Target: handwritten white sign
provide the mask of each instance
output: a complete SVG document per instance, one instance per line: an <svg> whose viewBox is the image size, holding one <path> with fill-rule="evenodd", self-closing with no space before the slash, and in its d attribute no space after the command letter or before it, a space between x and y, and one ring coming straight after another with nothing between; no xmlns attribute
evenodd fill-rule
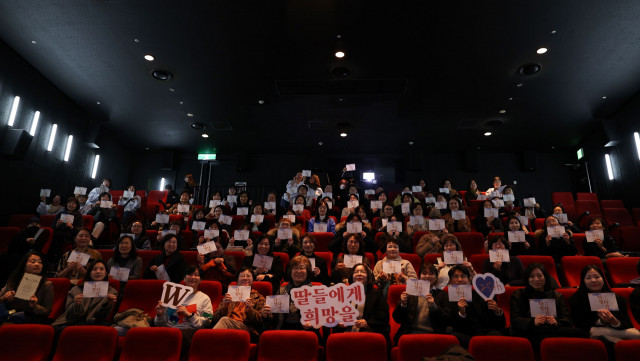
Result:
<svg viewBox="0 0 640 361"><path fill-rule="evenodd" d="M508 250L489 250L490 262L510 262L509 254Z"/></svg>
<svg viewBox="0 0 640 361"><path fill-rule="evenodd" d="M504 207L504 201L500 199L493 199L492 202L493 203L495 207L500 208Z"/></svg>
<svg viewBox="0 0 640 361"><path fill-rule="evenodd" d="M227 225L231 225L232 223L233 217L225 215L220 215L219 218L219 223L222 224Z"/></svg>
<svg viewBox="0 0 640 361"><path fill-rule="evenodd" d="M566 224L568 222L568 218L566 213L556 213L558 214L553 214L553 215L557 220L558 218L558 222L562 224Z"/></svg>
<svg viewBox="0 0 640 361"><path fill-rule="evenodd" d="M534 207L536 203L536 201L534 197L528 197L530 198L525 198L523 201L525 207Z"/></svg>
<svg viewBox="0 0 640 361"><path fill-rule="evenodd" d="M410 213L410 203L406 202L402 203L401 204L401 213L406 214L406 213Z"/></svg>
<svg viewBox="0 0 640 361"><path fill-rule="evenodd" d="M511 194L505 194L503 195L503 199L506 203L508 201L512 202L515 201L515 195Z"/></svg>
<svg viewBox="0 0 640 361"><path fill-rule="evenodd" d="M494 218L498 218L499 216L499 210L496 208L484 208L483 210L485 219L486 218L492 217Z"/></svg>
<svg viewBox="0 0 640 361"><path fill-rule="evenodd" d="M206 229L208 230L204 230L204 237L207 239L212 239L216 237L219 237L219 230L215 229Z"/></svg>
<svg viewBox="0 0 640 361"><path fill-rule="evenodd" d="M551 316L556 317L557 315L555 299L530 299L529 301L530 305L531 317L534 318L538 316Z"/></svg>
<svg viewBox="0 0 640 361"><path fill-rule="evenodd" d="M599 229L595 230L591 230L585 231L585 234L587 242L595 242L596 240L597 239L602 240L604 239L604 235L603 230Z"/></svg>
<svg viewBox="0 0 640 361"><path fill-rule="evenodd" d="M41 189L40 192L40 197L49 197L51 193L51 189Z"/></svg>
<svg viewBox="0 0 640 361"><path fill-rule="evenodd" d="M447 208L447 202L445 201L439 201L435 202L435 207L440 210L448 209Z"/></svg>
<svg viewBox="0 0 640 361"><path fill-rule="evenodd" d="M191 229L200 231L204 231L204 230L206 226L206 222L200 221L194 221L192 224Z"/></svg>
<svg viewBox="0 0 640 361"><path fill-rule="evenodd" d="M203 254L205 255L216 251L217 249L215 242L211 241L207 242L197 245L197 249L199 253L199 254Z"/></svg>
<svg viewBox="0 0 640 361"><path fill-rule="evenodd" d="M445 220L441 219L429 219L428 222L428 229L431 231L439 231L444 229L445 227Z"/></svg>
<svg viewBox="0 0 640 361"><path fill-rule="evenodd" d="M606 309L610 311L618 311L619 307L614 293L610 292L611 293L588 293L588 295L591 311L597 311L601 310Z"/></svg>
<svg viewBox="0 0 640 361"><path fill-rule="evenodd" d="M363 262L363 256L361 255L351 255L347 254L345 255L344 256L344 263L346 268L353 268L358 264L362 264Z"/></svg>
<svg viewBox="0 0 640 361"><path fill-rule="evenodd" d="M414 185L413 187L412 185L412 191L413 193L417 193L422 192L422 187L418 185Z"/></svg>
<svg viewBox="0 0 640 361"><path fill-rule="evenodd" d="M413 226L423 226L425 223L425 218L422 216L410 216L410 219L409 224Z"/></svg>
<svg viewBox="0 0 640 361"><path fill-rule="evenodd" d="M361 233L362 231L362 223L360 222L347 222L347 232L350 233Z"/></svg>
<svg viewBox="0 0 640 361"><path fill-rule="evenodd" d="M292 237L292 229L290 228L279 228L277 232L277 237L281 239L291 239Z"/></svg>
<svg viewBox="0 0 640 361"><path fill-rule="evenodd" d="M34 296L36 292L42 277L34 274L24 273L14 297L20 299L26 300L30 300L31 296Z"/></svg>
<svg viewBox="0 0 640 361"><path fill-rule="evenodd" d="M463 210L456 210L452 211L452 218L455 220L465 220L466 218L466 212Z"/></svg>
<svg viewBox="0 0 640 361"><path fill-rule="evenodd" d="M228 288L228 293L231 297L233 302L243 302L250 298L251 287L249 286L244 286L230 285Z"/></svg>
<svg viewBox="0 0 640 361"><path fill-rule="evenodd" d="M253 223L260 222L258 223L263 223L264 221L264 215L260 214L253 214L252 216L251 214L250 222Z"/></svg>
<svg viewBox="0 0 640 361"><path fill-rule="evenodd" d="M132 191L124 191L123 194L123 198L133 198L134 196L134 192Z"/></svg>
<svg viewBox="0 0 640 361"><path fill-rule="evenodd" d="M407 279L406 288L406 292L410 295L422 297L426 297L430 290L430 282L426 280L411 279Z"/></svg>
<svg viewBox="0 0 640 361"><path fill-rule="evenodd" d="M188 213L190 210L190 205L183 204L179 204L177 208L178 212L181 213Z"/></svg>
<svg viewBox="0 0 640 361"><path fill-rule="evenodd" d="M402 222L394 221L390 221L388 222L387 223L387 231L390 232L396 232L401 233L402 231Z"/></svg>
<svg viewBox="0 0 640 361"><path fill-rule="evenodd" d="M289 313L289 302L290 300L289 295L274 295L270 296L266 296L266 305L270 307L270 313Z"/></svg>
<svg viewBox="0 0 640 361"><path fill-rule="evenodd" d="M77 263L85 267L91 257L90 254L79 252L75 250L73 250L69 256L67 262L69 263L73 263L71 262Z"/></svg>
<svg viewBox="0 0 640 361"><path fill-rule="evenodd" d="M130 268L122 267L117 267L115 266L110 269L110 273L109 274L115 279L122 282L127 282L130 274Z"/></svg>
<svg viewBox="0 0 640 361"><path fill-rule="evenodd" d="M359 205L359 201L357 200L351 200L347 202L347 207L350 208L357 208Z"/></svg>
<svg viewBox="0 0 640 361"><path fill-rule="evenodd" d="M356 169L356 168L355 164L346 164L346 171L355 171Z"/></svg>
<svg viewBox="0 0 640 361"><path fill-rule="evenodd" d="M221 204L221 200L210 200L209 204L209 208L214 208Z"/></svg>
<svg viewBox="0 0 640 361"><path fill-rule="evenodd" d="M247 207L238 207L237 210L237 215L246 216L249 214L249 208Z"/></svg>
<svg viewBox="0 0 640 361"><path fill-rule="evenodd" d="M109 282L107 281L88 281L83 283L83 297L90 298L98 297L102 298L107 296L108 292Z"/></svg>
<svg viewBox="0 0 640 361"><path fill-rule="evenodd" d="M160 280L170 281L170 277L164 265L159 265L158 267L157 265L157 269L155 272L156 278Z"/></svg>
<svg viewBox="0 0 640 361"><path fill-rule="evenodd" d="M102 200L101 202L100 200L100 208L111 208L114 202L106 200Z"/></svg>
<svg viewBox="0 0 640 361"><path fill-rule="evenodd" d="M443 252L444 263L448 265L459 264L460 264L464 263L464 259L463 252L461 251L447 251Z"/></svg>
<svg viewBox="0 0 640 361"><path fill-rule="evenodd" d="M509 242L513 243L524 242L526 241L526 236L524 231L509 231L508 234L508 238Z"/></svg>
<svg viewBox="0 0 640 361"><path fill-rule="evenodd" d="M466 302L472 302L472 286L468 284L464 285L459 285L449 284L447 288L448 288L448 294L449 302L458 302L462 298L464 298Z"/></svg>
<svg viewBox="0 0 640 361"><path fill-rule="evenodd" d="M401 262L399 261L387 261L382 263L383 267L383 272L387 274L398 274L402 273Z"/></svg>
<svg viewBox="0 0 640 361"><path fill-rule="evenodd" d="M315 222L314 221L314 225L313 232L327 232L327 223Z"/></svg>
<svg viewBox="0 0 640 361"><path fill-rule="evenodd" d="M270 270L272 266L273 258L274 257L264 255L256 254L255 253L253 263L252 265L257 268L264 268Z"/></svg>
<svg viewBox="0 0 640 361"><path fill-rule="evenodd" d="M302 176L305 177L310 177L311 175L311 170L302 170Z"/></svg>
<svg viewBox="0 0 640 361"><path fill-rule="evenodd" d="M155 221L156 223L163 224L168 224L170 219L169 215L167 214L156 214Z"/></svg>
<svg viewBox="0 0 640 361"><path fill-rule="evenodd" d="M549 236L550 234L552 238L561 238L566 231L565 230L564 226L559 225L557 226L548 226L547 229L547 233Z"/></svg>
<svg viewBox="0 0 640 361"><path fill-rule="evenodd" d="M250 231L248 230L235 230L234 232L234 236L235 240L240 240L240 241L249 239L249 235Z"/></svg>
<svg viewBox="0 0 640 361"><path fill-rule="evenodd" d="M303 212L304 210L304 205L300 204L296 204L292 205L292 210L295 212Z"/></svg>
<svg viewBox="0 0 640 361"><path fill-rule="evenodd" d="M76 186L73 193L76 194L82 195L86 195L87 191L87 188L85 187L80 187Z"/></svg>

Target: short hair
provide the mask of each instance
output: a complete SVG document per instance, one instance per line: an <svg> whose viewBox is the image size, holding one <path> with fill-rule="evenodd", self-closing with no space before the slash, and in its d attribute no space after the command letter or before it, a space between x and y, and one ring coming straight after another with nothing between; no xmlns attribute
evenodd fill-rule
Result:
<svg viewBox="0 0 640 361"><path fill-rule="evenodd" d="M314 247L317 246L317 241L314 235L309 233L305 233L303 237L301 239L301 245L305 238L308 238L314 245Z"/></svg>
<svg viewBox="0 0 640 361"><path fill-rule="evenodd" d="M356 264L353 268L353 271L358 267L361 266L364 268L367 275L367 280L365 284L364 283L365 289L369 289L373 287L374 281L374 276L372 271L370 267L363 263L358 263L360 264ZM354 273L355 272L351 272L351 275L349 280L351 285L352 284L354 283L353 279L353 275Z"/></svg>
<svg viewBox="0 0 640 361"><path fill-rule="evenodd" d="M291 276L291 271L292 273L293 269L301 265L304 265L306 269L307 274L306 281L310 281L312 279L313 275L311 263L309 259L306 256L302 255L297 255L290 260L289 265L289 276Z"/></svg>
<svg viewBox="0 0 640 361"><path fill-rule="evenodd" d="M108 196L109 200L113 199L112 198L111 194L108 192L103 192L99 195L99 199L102 199L105 195Z"/></svg>
<svg viewBox="0 0 640 361"><path fill-rule="evenodd" d="M451 267L448 272L449 279L452 279L455 272L455 271L459 271L463 273L467 276L467 278L471 279L471 275L469 269L463 265L458 264Z"/></svg>
<svg viewBox="0 0 640 361"><path fill-rule="evenodd" d="M447 242L451 242L455 244L457 252L462 250L461 245L456 236L451 234L449 234L442 238L442 245L444 246Z"/></svg>
<svg viewBox="0 0 640 361"><path fill-rule="evenodd" d="M190 265L186 267L185 272L185 279L187 275L191 275L197 271L199 273L199 277L203 275L202 271L200 267L196 265Z"/></svg>
<svg viewBox="0 0 640 361"><path fill-rule="evenodd" d="M344 254L348 254L348 250L347 246L349 239L354 238L358 242L359 246L358 250L357 255L361 255L364 256L366 246L364 241L360 234L351 234L347 237L346 237L342 243L342 253Z"/></svg>
<svg viewBox="0 0 640 361"><path fill-rule="evenodd" d="M165 246L166 242L167 242L173 238L177 239L176 240L176 242L178 242L178 238L177 235L170 233L164 236L161 241L160 248L162 254L166 256Z"/></svg>
<svg viewBox="0 0 640 361"><path fill-rule="evenodd" d="M497 236L495 236L490 238L488 242L488 249L491 250L493 245L494 244L498 242L502 242L505 247L505 249L510 250L511 246L510 242L503 236L501 235Z"/></svg>
<svg viewBox="0 0 640 361"><path fill-rule="evenodd" d="M426 274L428 270L429 271L432 273L437 276L438 274L437 269L435 265L429 262L424 262L421 264L420 273L421 274Z"/></svg>

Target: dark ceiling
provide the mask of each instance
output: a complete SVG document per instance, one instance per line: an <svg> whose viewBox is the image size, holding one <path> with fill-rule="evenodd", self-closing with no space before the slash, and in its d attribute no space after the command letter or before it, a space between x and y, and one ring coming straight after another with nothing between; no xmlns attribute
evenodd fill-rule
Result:
<svg viewBox="0 0 640 361"><path fill-rule="evenodd" d="M166 0L0 0L0 37L77 104L134 148L172 149L190 152L213 146L220 152L320 152L380 153L464 149L570 149L596 130L601 118L608 118L640 90L640 1L541 0L537 1L317 0L170 1ZM535 75L521 75L517 69L526 64L540 64L541 70ZM159 81L150 75L155 68L172 72L171 80ZM208 140L189 126L195 122L205 123ZM340 123L349 123L346 139L339 136ZM499 119L503 125L489 129L486 122ZM333 56L337 49L347 53L342 60ZM535 53L540 46L550 49L545 55ZM146 53L156 57L151 63L143 58ZM482 135L487 129L494 133L489 138Z"/></svg>

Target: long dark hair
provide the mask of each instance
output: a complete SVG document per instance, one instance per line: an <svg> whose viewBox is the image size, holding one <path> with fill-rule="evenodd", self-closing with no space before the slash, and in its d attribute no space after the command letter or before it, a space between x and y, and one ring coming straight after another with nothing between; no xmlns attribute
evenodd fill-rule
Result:
<svg viewBox="0 0 640 361"><path fill-rule="evenodd" d="M525 268L523 276L523 281L528 291L532 292L535 290L531 286L529 282L529 278L532 272L536 269L540 269L545 279L544 290L546 292L554 289L553 283L551 277L542 264L534 262L530 264Z"/></svg>
<svg viewBox="0 0 640 361"><path fill-rule="evenodd" d="M44 269L44 255L39 252L34 251L30 251L22 257L16 267L10 275L7 281L7 289L16 291L24 275L27 262L32 255L38 256L43 263L43 271ZM39 287L46 281L46 278L43 276L40 282Z"/></svg>
<svg viewBox="0 0 640 361"><path fill-rule="evenodd" d="M597 272L603 280L603 289L599 292L612 292L605 277L602 271L599 267L594 264L592 264L584 267L581 273L580 285L577 292L584 293L588 293L590 292L586 286L584 279L587 273L591 270L593 270Z"/></svg>
<svg viewBox="0 0 640 361"><path fill-rule="evenodd" d="M322 222L320 219L319 210L320 206L324 205L327 209L325 216L324 222L327 222L328 224L329 212L330 210L326 202L321 200L317 205L316 207L315 214L314 218L315 218L314 222Z"/></svg>
<svg viewBox="0 0 640 361"><path fill-rule="evenodd" d="M101 260L97 260L90 265L87 270L84 278L84 282L89 282L93 281L91 278L91 274L93 269L95 268L97 264L101 264L104 266L105 270L105 275L103 280L100 281L108 281L109 274L107 270L108 269L105 261Z"/></svg>
<svg viewBox="0 0 640 361"><path fill-rule="evenodd" d="M113 257L115 262L122 265L124 263L129 259L131 259L135 260L137 257L137 252L136 245L134 241L131 236L127 235L125 235L120 237L115 246L114 255ZM131 243L131 250L127 259L122 257L122 253L121 255L119 248L119 244L125 239L129 239Z"/></svg>

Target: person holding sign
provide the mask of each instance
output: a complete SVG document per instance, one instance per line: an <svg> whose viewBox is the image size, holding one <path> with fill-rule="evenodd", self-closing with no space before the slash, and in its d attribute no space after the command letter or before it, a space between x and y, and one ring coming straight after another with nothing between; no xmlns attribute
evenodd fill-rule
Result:
<svg viewBox="0 0 640 361"><path fill-rule="evenodd" d="M120 237L116 244L113 257L107 261L107 267L110 272L115 267L121 269L129 270L126 280L121 278L120 282L126 282L132 279L140 279L142 276L143 263L141 258L137 256L137 252L135 244L131 236L124 236ZM109 278L114 278L110 273Z"/></svg>
<svg viewBox="0 0 640 361"><path fill-rule="evenodd" d="M616 242L614 238L609 233L606 227L606 223L602 218L596 217L591 219L588 225L591 232L585 238L583 242L583 247L586 256L595 256L603 259L614 257L624 257L621 253L617 251Z"/></svg>
<svg viewBox="0 0 640 361"><path fill-rule="evenodd" d="M370 223L363 223L359 215L355 213L348 215L345 221L340 222L336 227L336 235L330 243L328 247L330 251L336 254L340 253L343 244L351 234L359 234L364 241L365 245L365 252L375 253L379 248L374 241ZM360 228L360 232L356 231Z"/></svg>
<svg viewBox="0 0 640 361"><path fill-rule="evenodd" d="M92 234L94 239L98 239L105 228L113 222L118 223L117 212L117 205L112 203L111 193L105 192L100 195L99 200L95 202L88 214L89 215L93 216L94 222Z"/></svg>
<svg viewBox="0 0 640 361"><path fill-rule="evenodd" d="M302 252L299 254L306 256L312 263L312 276L311 278L312 282L318 282L328 286L330 285L330 280L329 278L327 264L324 258L316 255L315 250L317 243L315 236L312 234L307 233L302 238ZM288 266L285 275L285 281L289 282L291 279L291 270Z"/></svg>
<svg viewBox="0 0 640 361"><path fill-rule="evenodd" d="M600 338L607 347L608 351L612 352L614 343L626 339L640 339L640 331L634 328L627 311L627 303L625 298L612 292L606 282L602 272L596 265L589 265L582 270L580 286L576 292L569 300L571 315L576 327L582 329L593 338Z"/></svg>
<svg viewBox="0 0 640 361"><path fill-rule="evenodd" d="M373 226L376 231L382 231L383 228L389 220L395 213L393 205L387 202L386 202L382 204L381 217L377 220Z"/></svg>
<svg viewBox="0 0 640 361"><path fill-rule="evenodd" d="M499 212L500 218L507 217L520 209L517 205L519 202L519 200L515 199L515 195L513 189L510 185L506 185L503 190L503 198L504 206L500 207Z"/></svg>
<svg viewBox="0 0 640 361"><path fill-rule="evenodd" d="M505 237L501 236L491 237L489 241L489 252L491 257L487 259L484 261L482 273L490 273L497 277L505 286L522 286L522 277L524 269L522 262L518 257L509 257L509 252L511 245ZM506 260L499 257L506 256ZM492 260L492 257L496 257Z"/></svg>
<svg viewBox="0 0 640 361"><path fill-rule="evenodd" d="M180 214L186 218L192 215L194 210L195 210L194 206L190 203L190 199L191 195L188 191L182 191L180 195L180 202L173 205L167 210L167 214Z"/></svg>
<svg viewBox="0 0 640 361"><path fill-rule="evenodd" d="M572 256L577 255L577 249L575 243L572 238L572 234L565 227L560 225L556 217L550 216L545 219L545 228L536 230L535 234L539 248L541 254L552 256L557 264L559 264L562 257L567 256Z"/></svg>
<svg viewBox="0 0 640 361"><path fill-rule="evenodd" d="M65 252L59 262L56 277L61 278L69 278L73 284L77 284L80 280L84 278L86 274L86 269L91 266L94 262L101 260L101 253L89 247L91 236L88 229L84 228L80 228L76 234L75 239L76 248L71 251Z"/></svg>
<svg viewBox="0 0 640 361"><path fill-rule="evenodd" d="M437 283L437 271L435 265L426 262L421 265L420 276L420 281L427 281L429 284L429 289L425 296L410 294L406 291L401 294L400 300L392 315L393 319L401 325L394 338L394 343L397 344L401 335L408 334L424 334L439 333L443 332L442 327L435 322L433 314L437 309L434 297L442 291L434 287Z"/></svg>
<svg viewBox="0 0 640 361"><path fill-rule="evenodd" d="M51 204L46 204L46 196L40 196L41 201L36 210L37 214L41 216L44 215L55 215L63 211L64 208L61 204L61 195L55 195L52 199Z"/></svg>
<svg viewBox="0 0 640 361"><path fill-rule="evenodd" d="M566 227L573 233L580 233L583 231L578 227L570 220L566 216L566 222L559 220L561 225L565 226ZM565 214L563 215L568 216L562 204L557 204L552 206L552 215Z"/></svg>
<svg viewBox="0 0 640 361"><path fill-rule="evenodd" d="M476 231L482 233L486 237L490 233L503 232L503 228L501 220L499 216L498 211L490 200L484 200L482 207L479 208L479 212L475 220L475 225Z"/></svg>
<svg viewBox="0 0 640 361"><path fill-rule="evenodd" d="M258 232L265 233L269 231L269 225L264 221L265 211L262 204L257 203L252 206L250 212L250 216L245 219L250 226L250 230L254 232Z"/></svg>
<svg viewBox="0 0 640 361"><path fill-rule="evenodd" d="M130 220L134 217L141 206L141 200L140 196L136 195L136 188L134 185L130 185L127 190L119 200L118 205L124 206L124 212L122 216L121 222L122 226L126 228L129 224Z"/></svg>
<svg viewBox="0 0 640 361"><path fill-rule="evenodd" d="M334 258L334 265L331 274L331 279L333 283L343 283L347 284L352 275L355 264L363 263L370 268L370 263L368 257L365 256L365 243L360 234L352 234L342 243L342 250L338 257Z"/></svg>
<svg viewBox="0 0 640 361"><path fill-rule="evenodd" d="M510 310L511 330L513 335L529 339L534 349L538 349L542 339L549 337L584 337L584 331L573 327L564 297L558 292L554 290L551 281L552 277L548 274L543 265L538 263L531 263L525 268L523 280L526 288L516 290L512 295L510 301ZM545 306L532 309L531 302ZM548 311L541 313L541 308ZM545 303L550 303L550 306Z"/></svg>
<svg viewBox="0 0 640 361"><path fill-rule="evenodd" d="M412 203L410 209L411 207L411 214L410 219L408 223L406 223L406 233L410 236L412 236L414 232L423 231L428 231L427 222L424 216L426 210L424 203Z"/></svg>
<svg viewBox="0 0 640 361"><path fill-rule="evenodd" d="M435 254L443 252L443 238L449 235L448 230L445 228L441 230L430 230L419 239L416 245L415 252L418 255L422 258L427 254Z"/></svg>
<svg viewBox="0 0 640 361"><path fill-rule="evenodd" d="M166 234L162 239L160 246L161 254L153 258L150 262L144 274L144 279L164 279L178 284L184 277L184 271L186 267L186 263L184 257L178 250L178 240L175 234Z"/></svg>
<svg viewBox="0 0 640 361"><path fill-rule="evenodd" d="M109 193L111 184L111 179L109 178L103 178L102 182L101 183L98 187L92 189L88 195L88 198L87 203L91 205L93 205L101 199L103 193Z"/></svg>
<svg viewBox="0 0 640 361"><path fill-rule="evenodd" d="M465 201L467 205L470 205L472 200L477 200L478 196L480 193L478 189L477 182L473 179L469 180L469 185L467 190L465 194Z"/></svg>
<svg viewBox="0 0 640 361"><path fill-rule="evenodd" d="M386 253L384 258L376 263L373 271L375 278L375 282L385 295L387 294L389 286L395 284L405 284L408 279L417 279L417 275L411 263L407 260L402 259L399 254L399 246L396 240L392 238L387 238L386 249Z"/></svg>
<svg viewBox="0 0 640 361"><path fill-rule="evenodd" d="M387 203L388 199L387 193L384 191L380 191L380 192L376 194L376 198L375 200L380 203L374 203L373 199L370 203L371 215L372 219L376 217L382 217L384 216L382 207ZM391 204L391 209L393 212L393 207Z"/></svg>
<svg viewBox="0 0 640 361"><path fill-rule="evenodd" d="M530 255L534 254L535 250L531 245L535 241L525 225L522 225L520 218L516 216L510 216L507 221L507 229L505 229L504 236L510 243L509 252L510 256L526 255Z"/></svg>
<svg viewBox="0 0 640 361"><path fill-rule="evenodd" d="M469 342L473 336L485 335L494 336L503 336L505 330L506 322L504 311L498 306L496 301L492 298L485 300L476 292L471 291L471 299L463 297L456 299L451 299L450 292L440 292L435 298L437 309L433 316L437 323L443 327L452 327L454 335L463 347L468 348ZM468 268L462 265L455 265L449 270L448 277L450 281L449 287L456 286L462 286L471 288L471 275Z"/></svg>
<svg viewBox="0 0 640 361"><path fill-rule="evenodd" d="M217 237L210 239L204 237L200 237L198 247L198 251L197 260L202 272L201 279L204 280L209 280L221 282L224 292L230 284L234 279L237 267L235 257L231 256L225 255L224 241L221 237ZM211 244L212 241L215 246L215 251L204 254L211 249L201 245L207 244Z"/></svg>
<svg viewBox="0 0 640 361"><path fill-rule="evenodd" d="M245 330L250 333L251 342L258 343L260 332L262 328L262 310L265 305L265 297L251 287L250 297L243 301L233 301L230 294L226 293L213 315L211 322L214 325L212 329L238 329ZM238 286L252 287L254 281L252 271L246 267L238 273L237 282Z"/></svg>
<svg viewBox="0 0 640 361"><path fill-rule="evenodd" d="M303 176L302 172L297 172L293 179L288 182L286 186L286 190L282 197L280 206L284 209L290 208L289 206L300 185L303 185L305 181L305 177Z"/></svg>
<svg viewBox="0 0 640 361"><path fill-rule="evenodd" d="M66 244L73 244L74 235L83 225L83 220L82 215L79 211L79 201L74 197L72 197L67 200L64 210L57 214L52 227L54 231L51 245L47 254L48 260L57 260L61 256L63 247Z"/></svg>
<svg viewBox="0 0 640 361"><path fill-rule="evenodd" d="M487 188L486 195L490 198L496 198L494 197L502 198L502 192L505 186L502 185L500 177L494 177L493 182L493 187L488 189Z"/></svg>
<svg viewBox="0 0 640 361"><path fill-rule="evenodd" d="M322 197L323 192L320 180L318 175L314 173L308 178L308 182L309 192L310 193L312 198L315 199L321 199Z"/></svg>
<svg viewBox="0 0 640 361"><path fill-rule="evenodd" d="M221 231L223 230L228 233L230 230L230 225L222 224L220 224L220 218L222 215L226 215L225 210L225 206L219 205L215 207L214 207L209 214L207 214L206 218L213 221L217 222L220 227Z"/></svg>
<svg viewBox="0 0 640 361"><path fill-rule="evenodd" d="M43 268L44 256L37 252L29 252L23 256L9 277L7 283L0 291L0 325L18 323L47 323L47 319L53 306L54 297L53 284L44 277L41 276ZM12 314L8 312L13 310L16 312Z"/></svg>
<svg viewBox="0 0 640 361"><path fill-rule="evenodd" d="M475 277L476 273L471 263L467 261L462 252L461 246L455 235L451 235L449 234L444 237L442 241L443 245L443 257L438 259L438 263L436 267L438 271L438 282L436 287L443 290L449 282L449 270L455 265L460 264L467 268L471 277Z"/></svg>
<svg viewBox="0 0 640 361"><path fill-rule="evenodd" d="M310 210L306 209L306 199L304 196L300 195L296 195L294 199L294 201L291 207L290 211L292 211L294 215L301 217L303 217L308 220L311 216Z"/></svg>
<svg viewBox="0 0 640 361"><path fill-rule="evenodd" d="M302 250L300 244L300 231L296 228L292 227L292 222L287 218L283 217L277 226L265 234L273 242L273 251L286 253L291 257Z"/></svg>
<svg viewBox="0 0 640 361"><path fill-rule="evenodd" d="M444 190L445 189L449 190L448 191L448 192L445 191L451 198L457 196L459 196L457 191L456 190L452 188L451 180L448 178L444 178L443 180L440 188Z"/></svg>
<svg viewBox="0 0 640 361"><path fill-rule="evenodd" d="M188 225L193 234L194 238L198 237L197 236L199 231L203 231L206 227L207 221L204 210L202 209L195 209L193 215L189 221ZM200 223L194 223L198 221Z"/></svg>
<svg viewBox="0 0 640 361"><path fill-rule="evenodd" d="M284 275L284 269L279 257L274 257L273 252L273 243L267 235L263 235L259 237L256 246L256 250L253 255L245 257L243 263L242 268L248 268L252 270L256 281L262 281L271 282L273 289L273 293L275 294L279 288ZM265 266L255 266L256 262L256 258L265 258L267 257L271 259L270 269L265 263Z"/></svg>
<svg viewBox="0 0 640 361"><path fill-rule="evenodd" d="M118 292L112 287L108 285L108 276L107 267L104 262L100 260L92 264L88 269L83 282L74 287L68 292L65 311L51 324L59 330L65 327L73 325L102 325L111 312L116 302ZM106 282L107 291L105 295L99 294L88 296L85 289L93 282Z"/></svg>
<svg viewBox="0 0 640 361"><path fill-rule="evenodd" d="M245 215L241 213L247 212L246 213L245 218L247 214L248 216L252 205L252 201L251 200L248 192L246 191L242 191L238 196L238 203L233 204L233 206L231 212L234 215ZM240 210L242 211L237 210L240 208L244 208L246 210Z"/></svg>
<svg viewBox="0 0 640 361"><path fill-rule="evenodd" d="M411 205L415 203L420 203L411 193L405 193L401 195L401 203L395 207L394 213L399 216L399 219L404 220L404 218L410 217L411 213Z"/></svg>
<svg viewBox="0 0 640 361"><path fill-rule="evenodd" d="M37 217L31 217L28 221L27 227L11 239L9 243L7 252L0 253L0 284L6 281L10 274L18 264L24 255L32 251L40 251L42 248L46 240L44 233L44 229L40 227L40 219ZM51 258L51 262L57 262L58 258Z"/></svg>
<svg viewBox="0 0 640 361"><path fill-rule="evenodd" d="M458 197L454 197L449 200L448 204L447 213L441 218L445 220L445 226L447 229L448 233L461 232L471 232L471 225L469 217L465 213L463 218L456 214L455 213L456 217L454 217L454 213L462 211L462 202Z"/></svg>
<svg viewBox="0 0 640 361"><path fill-rule="evenodd" d="M400 252L405 253L412 253L412 239L407 233L402 230L403 223L394 215L389 220L386 226L382 227L382 232L386 232L382 238L379 245L378 245L381 252L385 252L387 245L387 239L393 239L397 245L398 244L400 248Z"/></svg>
<svg viewBox="0 0 640 361"><path fill-rule="evenodd" d="M336 223L334 219L329 217L329 209L327 203L323 201L320 201L316 208L315 214L313 218L309 219L308 223L307 232L328 232L336 234ZM318 228L318 230L315 229Z"/></svg>

